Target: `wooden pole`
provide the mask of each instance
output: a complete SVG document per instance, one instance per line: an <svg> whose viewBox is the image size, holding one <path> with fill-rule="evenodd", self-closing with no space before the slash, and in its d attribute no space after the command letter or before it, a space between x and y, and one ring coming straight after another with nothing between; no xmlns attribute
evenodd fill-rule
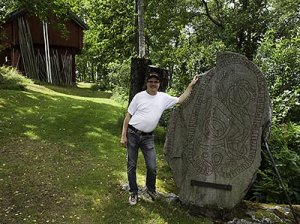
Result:
<svg viewBox="0 0 300 224"><path fill-rule="evenodd" d="M47 77L47 81L50 83L54 82L52 80L51 67L50 52L49 45L48 30L48 26L47 22L43 21L43 30L44 38L45 54L46 67Z"/></svg>
<svg viewBox="0 0 300 224"><path fill-rule="evenodd" d="M25 75L30 78L38 79L38 76L34 58L34 53L32 40L29 27L29 24L25 22L23 18L19 18L18 21L19 33L18 31L19 37L20 50L21 52Z"/></svg>

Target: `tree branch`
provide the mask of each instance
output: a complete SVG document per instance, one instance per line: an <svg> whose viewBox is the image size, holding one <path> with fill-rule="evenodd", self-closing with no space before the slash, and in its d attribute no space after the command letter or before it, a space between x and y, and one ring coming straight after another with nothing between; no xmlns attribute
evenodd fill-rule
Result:
<svg viewBox="0 0 300 224"><path fill-rule="evenodd" d="M219 22L210 15L212 14L210 14L207 2L204 0L202 0L203 5L204 3L206 14L211 21L216 25L219 27L221 27L223 30L224 28L223 24Z"/></svg>

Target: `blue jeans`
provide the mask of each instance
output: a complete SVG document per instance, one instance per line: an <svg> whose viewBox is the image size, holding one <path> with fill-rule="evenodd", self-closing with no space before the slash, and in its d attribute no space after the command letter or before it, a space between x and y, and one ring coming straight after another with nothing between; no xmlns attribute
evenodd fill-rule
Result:
<svg viewBox="0 0 300 224"><path fill-rule="evenodd" d="M129 128L128 127L127 136L127 172L129 184L129 191L132 193L138 193L138 188L136 178L136 172L138 156L138 151L140 147L143 154L145 160L147 172L146 177L146 186L149 191L156 192L156 153L154 143L154 134L148 135L144 135L138 134Z"/></svg>

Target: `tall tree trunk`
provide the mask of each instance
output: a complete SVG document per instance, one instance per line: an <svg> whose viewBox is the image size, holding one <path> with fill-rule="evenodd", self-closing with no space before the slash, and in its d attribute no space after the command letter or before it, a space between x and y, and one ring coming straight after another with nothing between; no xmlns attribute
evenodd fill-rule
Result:
<svg viewBox="0 0 300 224"><path fill-rule="evenodd" d="M145 56L145 42L144 25L144 0L137 0L138 19L138 38L139 46L138 50L139 54L139 58L144 58Z"/></svg>

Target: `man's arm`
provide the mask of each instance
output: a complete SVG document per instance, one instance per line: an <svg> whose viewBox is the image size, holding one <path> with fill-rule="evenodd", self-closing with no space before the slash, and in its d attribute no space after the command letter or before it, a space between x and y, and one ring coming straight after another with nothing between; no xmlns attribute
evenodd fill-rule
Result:
<svg viewBox="0 0 300 224"><path fill-rule="evenodd" d="M195 85L198 80L198 75L196 75L190 83L186 89L181 95L179 98L178 103L179 104L180 104L187 99L187 98L190 94L194 85Z"/></svg>
<svg viewBox="0 0 300 224"><path fill-rule="evenodd" d="M120 143L121 141L122 146L126 148L127 142L127 133L128 125L132 115L131 114L127 112L127 113L124 119L123 123L122 134L121 139Z"/></svg>

